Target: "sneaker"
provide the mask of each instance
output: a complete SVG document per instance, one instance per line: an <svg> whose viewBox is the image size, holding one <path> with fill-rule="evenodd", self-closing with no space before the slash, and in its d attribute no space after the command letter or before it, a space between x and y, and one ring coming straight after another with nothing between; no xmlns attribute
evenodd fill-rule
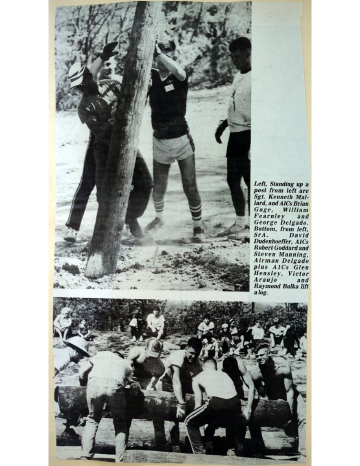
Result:
<svg viewBox="0 0 360 466"><path fill-rule="evenodd" d="M139 223L137 219L134 219L130 224L129 222L129 227L130 231L134 237L139 238L143 238L144 236L143 232Z"/></svg>
<svg viewBox="0 0 360 466"><path fill-rule="evenodd" d="M160 218L156 217L155 218L155 219L146 226L145 231L148 232L156 231L164 225L164 223Z"/></svg>
<svg viewBox="0 0 360 466"><path fill-rule="evenodd" d="M236 234L243 233L249 230L249 226L245 225L246 226L241 226L239 225L235 222L234 224L222 232L218 233L217 236L218 237L226 237L230 235Z"/></svg>
<svg viewBox="0 0 360 466"><path fill-rule="evenodd" d="M131 339L132 342L135 342L136 341L136 337L134 335Z"/></svg>
<svg viewBox="0 0 360 466"><path fill-rule="evenodd" d="M64 238L65 241L75 243L77 239L77 234L78 232L72 228L69 227L65 237Z"/></svg>
<svg viewBox="0 0 360 466"><path fill-rule="evenodd" d="M233 449L228 449L227 452L227 456L233 457L237 456L236 455L235 449L231 448Z"/></svg>
<svg viewBox="0 0 360 466"><path fill-rule="evenodd" d="M141 335L139 339L139 342L143 342L143 336Z"/></svg>
<svg viewBox="0 0 360 466"><path fill-rule="evenodd" d="M199 243L201 243L205 238L205 236L203 228L200 226L198 226L193 229L193 241Z"/></svg>

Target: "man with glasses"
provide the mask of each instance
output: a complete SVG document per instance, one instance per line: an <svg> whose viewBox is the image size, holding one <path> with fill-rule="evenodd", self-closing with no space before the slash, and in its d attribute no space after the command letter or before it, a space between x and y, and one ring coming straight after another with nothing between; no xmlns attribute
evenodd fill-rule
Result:
<svg viewBox="0 0 360 466"><path fill-rule="evenodd" d="M219 237L223 237L248 231L249 227L250 197L250 156L251 134L251 43L249 39L245 37L239 37L230 43L229 48L232 60L238 72L235 76L232 87L228 110L228 118L220 122L215 134L216 141L221 144L221 137L225 129L229 126L230 134L227 149L227 181L229 186L236 215L234 224L217 235ZM247 210L245 197L241 185L241 179L243 179L247 187Z"/></svg>

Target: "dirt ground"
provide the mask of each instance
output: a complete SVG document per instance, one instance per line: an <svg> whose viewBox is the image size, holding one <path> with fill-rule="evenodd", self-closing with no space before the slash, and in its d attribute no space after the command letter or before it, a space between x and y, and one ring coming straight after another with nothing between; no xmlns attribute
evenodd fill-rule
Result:
<svg viewBox="0 0 360 466"><path fill-rule="evenodd" d="M210 457L211 461L206 461L221 464L280 464L281 460L294 460L294 439L286 436L282 430L271 428L263 428L263 434L267 452L266 459L254 463L254 459L248 458L245 451L245 457L235 458L233 463L228 463L226 455L223 462L221 456ZM131 428L128 447L126 460L130 462L137 461L129 452L135 450L135 456L142 451L145 456L147 452L152 455L156 454L154 443L153 427L151 421L134 420ZM55 403L55 415L57 442L57 455L59 459L76 459L81 457L81 436L84 429L80 426L74 427L75 439L70 439L64 432L64 419L59 411L58 403ZM106 350L120 350L126 357L131 347L135 345L145 346L145 342L131 342L127 332L97 332L98 336L90 345L89 353L93 354ZM112 420L104 418L100 424L97 439L96 455L94 459L102 461L112 461L114 457ZM294 382L302 394L306 397L306 358L294 358L285 356L291 364ZM78 373L79 367L72 363L54 378L55 385L72 385L79 386ZM164 340L164 346L161 359L165 360L173 350L179 349L187 340L189 336L178 334L168 335ZM184 424L180 423L180 445L183 453L192 453L186 438L187 434ZM225 429L217 429L215 440L220 453L224 446ZM183 458L167 457L166 462L179 463L192 461ZM243 359L246 366L249 370L257 364L255 359ZM54 338L54 348L60 348L65 347L59 338ZM245 448L249 448L250 442L249 432L247 432ZM159 458L151 457L147 462L164 462ZM165 429L168 433L169 424L166 420ZM280 348L276 347L272 353L277 354ZM221 369L222 360L218 362ZM111 432L111 439L108 437Z"/></svg>
<svg viewBox="0 0 360 466"><path fill-rule="evenodd" d="M226 178L226 148L228 133L224 133L222 146L216 143L214 133L219 120L226 116L228 88L189 92L187 119L196 147L197 181L203 204L203 224L207 240L201 245L192 242L192 222L186 198L182 189L179 167L175 164L171 167L164 214L165 226L154 235L140 244L128 231L123 232L122 246L116 273L96 280L87 279L84 275L88 253L97 211L96 190L91 195L78 236L78 241L73 245L62 240L67 230L65 226L69 213L72 199L81 177L83 161L89 134L87 127L81 124L76 111L58 112L56 119L56 177L57 187L56 210L54 288L71 289L111 289L192 290L249 291L249 237L244 235L236 239L215 240L217 233L234 223L235 215ZM152 174L152 133L149 107L146 106L140 137L140 150ZM144 216L138 220L143 228L156 216L151 198Z"/></svg>

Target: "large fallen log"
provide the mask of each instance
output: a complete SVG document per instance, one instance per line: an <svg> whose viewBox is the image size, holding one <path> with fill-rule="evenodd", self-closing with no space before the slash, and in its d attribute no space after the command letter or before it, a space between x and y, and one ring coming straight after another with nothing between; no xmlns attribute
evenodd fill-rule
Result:
<svg viewBox="0 0 360 466"><path fill-rule="evenodd" d="M144 390L136 396L132 396L128 390L126 390L127 418L132 419L157 420L176 421L177 400L174 394L162 391L152 391ZM59 408L64 417L70 421L67 425L71 425L72 418L75 426L79 415L85 418L88 414L88 409L86 399L86 387L70 386L58 386L55 391L55 400L59 403ZM255 409L252 418L258 422L261 427L283 427L290 419L290 411L288 403L282 400L270 401L257 400ZM194 409L194 395L186 395L186 415L190 414ZM242 400L242 405L246 406L247 402Z"/></svg>

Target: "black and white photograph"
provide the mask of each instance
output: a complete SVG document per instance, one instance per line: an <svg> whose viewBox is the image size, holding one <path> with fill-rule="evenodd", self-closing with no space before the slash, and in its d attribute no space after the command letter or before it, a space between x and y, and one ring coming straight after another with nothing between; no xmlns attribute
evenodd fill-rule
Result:
<svg viewBox="0 0 360 466"><path fill-rule="evenodd" d="M249 292L250 236L251 79L252 42L252 2L122 2L112 4L61 6L56 7L54 44L55 48L56 120L56 192L54 289L164 290L210 290Z"/></svg>
<svg viewBox="0 0 360 466"><path fill-rule="evenodd" d="M273 303L214 301L190 301L127 299L55 298L53 309L54 396L57 458L141 463L250 464L286 464L294 462L306 462L307 334L307 303Z"/></svg>

